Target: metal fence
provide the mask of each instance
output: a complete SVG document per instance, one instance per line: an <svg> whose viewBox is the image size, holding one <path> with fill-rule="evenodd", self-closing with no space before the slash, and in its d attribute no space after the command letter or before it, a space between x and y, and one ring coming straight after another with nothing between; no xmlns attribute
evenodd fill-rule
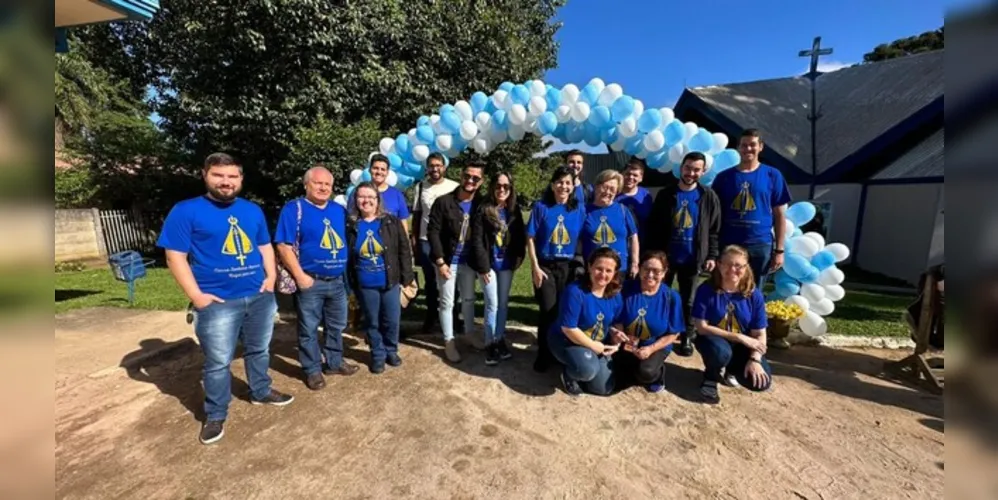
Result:
<svg viewBox="0 0 998 500"><path fill-rule="evenodd" d="M145 254L155 252L155 245L156 233L152 226L150 218L138 211L126 210L99 210L100 230L108 256L127 250L135 250Z"/></svg>

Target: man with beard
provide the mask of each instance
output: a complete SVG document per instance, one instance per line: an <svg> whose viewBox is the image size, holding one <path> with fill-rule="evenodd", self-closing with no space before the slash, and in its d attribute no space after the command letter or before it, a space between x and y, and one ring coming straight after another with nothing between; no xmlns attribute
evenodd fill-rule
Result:
<svg viewBox="0 0 998 500"><path fill-rule="evenodd" d="M430 245L427 235L430 213L435 200L444 195L452 192L459 187L458 183L445 177L446 165L444 157L440 152L430 153L426 161L426 178L418 184L413 205L413 228L411 232L412 246L416 255L417 264L421 266L425 282L424 286L427 311L421 330L424 334L439 330L439 297L436 275L436 267L430 257Z"/></svg>
<svg viewBox="0 0 998 500"><path fill-rule="evenodd" d="M260 206L239 197L243 180L242 166L226 153L215 153L206 158L202 171L208 194L177 203L166 218L157 245L165 249L167 264L173 276L193 305L195 332L204 355L203 379L206 417L199 438L205 444L216 442L224 436L223 427L231 397L231 364L239 339L243 344L245 365L252 403L282 406L292 403L293 397L272 389L269 374L269 349L277 306L273 290L276 278L275 258L266 221Z"/></svg>
<svg viewBox="0 0 998 500"><path fill-rule="evenodd" d="M347 324L348 309L347 286L345 273L349 251L346 247L346 210L341 206L330 202L333 186L333 175L321 164L309 169L304 175L305 197L290 201L280 212L275 238L281 261L297 284L296 299L299 358L309 390L319 390L327 386L323 374L348 376L358 372L358 367L343 360L342 333ZM324 340L321 351L317 332L320 322L324 327Z"/></svg>
<svg viewBox="0 0 998 500"><path fill-rule="evenodd" d="M681 178L678 183L663 188L656 197L651 212L652 219L656 221L656 229L648 234L648 249L664 251L669 261L668 270L662 283L671 288L674 279L678 278L686 330L680 336L679 355L691 356L693 352L693 338L695 334L691 316L692 298L701 271L707 273L714 269L719 253L718 240L721 224L721 212L717 196L710 188L700 184L699 179L705 174L706 158L701 152L690 152L685 156L681 165Z"/></svg>

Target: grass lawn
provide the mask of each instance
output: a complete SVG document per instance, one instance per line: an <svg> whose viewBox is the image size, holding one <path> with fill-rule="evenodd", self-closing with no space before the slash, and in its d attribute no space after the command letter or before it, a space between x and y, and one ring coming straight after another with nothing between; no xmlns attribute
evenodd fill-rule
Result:
<svg viewBox="0 0 998 500"><path fill-rule="evenodd" d="M853 335L894 336L908 336L907 326L901 321L901 313L912 299L905 296L856 291L848 291L844 299L836 303L836 310L828 319L830 333ZM105 306L114 307L127 307L127 288L124 283L116 281L108 269L92 269L86 271L67 273L56 273L55 278L55 313L59 313L80 308ZM134 307L142 309L173 310L184 310L188 301L165 268L150 268L147 277L137 282ZM525 325L537 325L537 308L535 303L528 265L523 265L514 277L508 311L509 321ZM405 310L403 317L414 320L423 319L425 312L422 299L417 299L416 304ZM483 306L480 293L476 304L477 316L481 316Z"/></svg>

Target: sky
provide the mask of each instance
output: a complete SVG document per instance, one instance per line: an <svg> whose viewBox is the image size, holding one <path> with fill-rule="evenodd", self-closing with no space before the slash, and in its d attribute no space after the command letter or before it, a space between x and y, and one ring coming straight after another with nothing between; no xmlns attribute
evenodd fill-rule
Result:
<svg viewBox="0 0 998 500"><path fill-rule="evenodd" d="M558 87L571 83L581 87L595 77L620 84L626 94L643 101L645 108L674 106L684 88L786 77L805 73L810 63L808 58L797 57L800 50L810 49L815 36L822 36L822 47L834 48L833 54L821 57L819 70L830 71L862 61L862 56L878 45L942 27L945 11L978 2L963 0L782 0L737 1L733 0L569 0L555 18L564 24L555 37L560 44L557 68L547 71L544 81ZM605 146L591 148L582 143L580 149L605 152ZM567 149L565 145L557 144L551 150Z"/></svg>

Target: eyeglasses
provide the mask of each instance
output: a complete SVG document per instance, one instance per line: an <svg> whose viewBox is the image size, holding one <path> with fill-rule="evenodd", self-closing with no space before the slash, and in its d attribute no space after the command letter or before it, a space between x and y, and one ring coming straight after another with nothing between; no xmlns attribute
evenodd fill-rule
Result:
<svg viewBox="0 0 998 500"><path fill-rule="evenodd" d="M507 184L497 184L495 188L497 190L510 191L511 189L511 185Z"/></svg>
<svg viewBox="0 0 998 500"><path fill-rule="evenodd" d="M483 177L471 175L466 174L462 176L465 181L470 181L476 183L481 182Z"/></svg>
<svg viewBox="0 0 998 500"><path fill-rule="evenodd" d="M649 268L645 267L647 268L643 268L643 271L651 275L658 276L664 275L666 271L664 269L658 268Z"/></svg>
<svg viewBox="0 0 998 500"><path fill-rule="evenodd" d="M722 262L721 265L734 270L737 271L742 271L749 267L748 266L747 264L736 264L726 263Z"/></svg>

